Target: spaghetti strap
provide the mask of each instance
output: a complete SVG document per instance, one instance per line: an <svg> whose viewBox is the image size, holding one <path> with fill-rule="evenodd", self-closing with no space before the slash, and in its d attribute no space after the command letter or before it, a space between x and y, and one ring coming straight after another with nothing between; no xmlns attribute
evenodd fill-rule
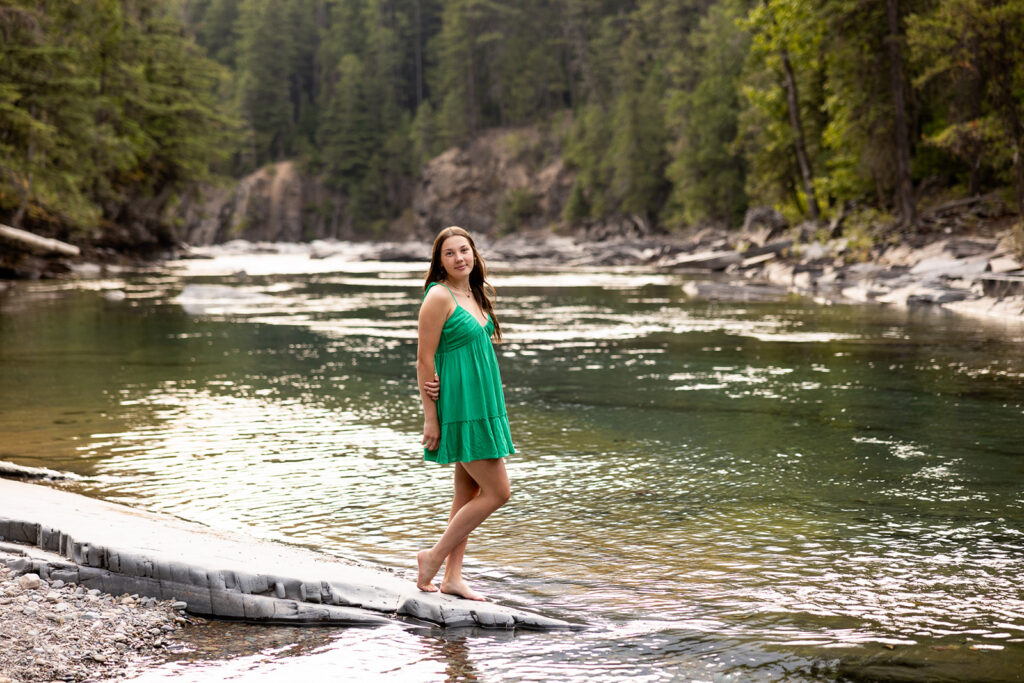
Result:
<svg viewBox="0 0 1024 683"><path fill-rule="evenodd" d="M453 301L458 308L458 301L449 287L443 283L435 281L436 282L432 282L427 286L423 296L425 298L426 294L432 287L436 285L440 285L444 287L448 291L451 296Z"/></svg>

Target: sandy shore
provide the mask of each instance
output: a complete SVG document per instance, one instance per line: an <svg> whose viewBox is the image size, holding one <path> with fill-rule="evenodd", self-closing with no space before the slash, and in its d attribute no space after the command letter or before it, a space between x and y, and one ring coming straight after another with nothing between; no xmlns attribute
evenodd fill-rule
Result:
<svg viewBox="0 0 1024 683"><path fill-rule="evenodd" d="M120 680L135 667L150 664L168 651L180 646L175 639L176 631L203 620L183 613L184 604L126 595L117 597L58 580L48 582L31 573L18 576L0 562L0 683L19 683L31 681L96 681ZM16 550L5 545L0 551L0 555L16 554Z"/></svg>

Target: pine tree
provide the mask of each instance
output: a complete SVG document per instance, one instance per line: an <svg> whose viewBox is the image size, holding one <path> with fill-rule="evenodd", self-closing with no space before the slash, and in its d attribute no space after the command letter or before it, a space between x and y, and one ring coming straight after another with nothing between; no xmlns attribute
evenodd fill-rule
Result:
<svg viewBox="0 0 1024 683"><path fill-rule="evenodd" d="M821 114L825 95L822 50L824 27L812 4L797 0L764 0L749 12L745 25L752 35L752 46L748 57L743 90L746 107L740 118L741 135L750 165L748 192L761 201L783 200L788 196L797 208L816 220L820 215L816 174L828 161L822 158L821 134L826 122Z"/></svg>
<svg viewBox="0 0 1024 683"><path fill-rule="evenodd" d="M0 169L0 210L10 211L12 222L52 227L58 230L106 228L119 223L143 226L148 235L137 234L135 240L169 240L161 212L176 190L205 176L232 123L215 108L214 91L221 72L190 39L168 5L125 6L116 0L92 0L80 3L58 3L44 12L28 3L0 14L0 29L5 35L0 51L0 145L4 151Z"/></svg>
<svg viewBox="0 0 1024 683"><path fill-rule="evenodd" d="M242 111L252 131L251 160L255 165L287 158L295 151L297 124L292 97L292 70L297 54L296 37L291 31L285 4L281 1L241 0L236 28L238 39L239 94Z"/></svg>
<svg viewBox="0 0 1024 683"><path fill-rule="evenodd" d="M749 35L738 26L738 20L750 9L746 0L726 0L711 7L690 36L689 50L676 52L674 70L680 84L666 92L666 122L672 133L670 148L673 159L666 172L674 187L666 220L676 226L707 221L736 225L741 221L747 204L744 188L746 172L745 162L735 143L738 132L740 105L740 80L743 62L749 49Z"/></svg>
<svg viewBox="0 0 1024 683"><path fill-rule="evenodd" d="M930 143L969 158L986 159L995 167L1009 168L1020 215L1024 216L1024 68L1024 0L940 0L932 11L918 14L908 19L908 36L912 53L924 67L917 80L919 87L939 79L946 84L944 110L939 112L938 130L930 136Z"/></svg>

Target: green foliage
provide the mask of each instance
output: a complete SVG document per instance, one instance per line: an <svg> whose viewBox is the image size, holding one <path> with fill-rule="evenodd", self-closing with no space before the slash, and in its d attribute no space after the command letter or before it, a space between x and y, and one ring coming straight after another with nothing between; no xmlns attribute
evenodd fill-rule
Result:
<svg viewBox="0 0 1024 683"><path fill-rule="evenodd" d="M412 154L413 162L417 165L422 165L430 158L441 151L436 126L434 110L429 101L424 101L418 108L414 119L412 123L410 136L412 145Z"/></svg>
<svg viewBox="0 0 1024 683"><path fill-rule="evenodd" d="M125 5L114 0L92 0L75 3L56 3L45 11L30 1L8 3L0 17L0 209L11 222L31 225L48 223L56 228L85 230L106 222L123 221L151 226L153 241L163 240L161 211L175 190L206 176L218 150L228 147L232 121L219 110L214 94L225 75L191 40L169 6Z"/></svg>
<svg viewBox="0 0 1024 683"><path fill-rule="evenodd" d="M848 263L857 263L869 261L876 245L876 234L877 226L892 223L893 217L872 208L864 208L854 212L845 219L843 232L846 243L846 249L843 255L844 260Z"/></svg>
<svg viewBox="0 0 1024 683"><path fill-rule="evenodd" d="M919 69L915 82L920 89L937 82L943 86L934 90L931 131L925 141L962 159L971 170L970 187L975 191L979 190L976 174L983 167L1006 170L1006 180L1015 185L1019 213L1024 216L1024 0L991 1L987 0L938 0L933 9L908 18L908 42Z"/></svg>
<svg viewBox="0 0 1024 683"><path fill-rule="evenodd" d="M521 226L534 214L536 207L536 196L526 188L515 188L507 192L503 197L498 206L496 220L502 231L510 232Z"/></svg>
<svg viewBox="0 0 1024 683"><path fill-rule="evenodd" d="M774 0L754 5L742 24L751 34L751 45L742 77L743 110L740 116L740 146L750 169L747 179L747 192L752 202L787 206L801 213L807 211L809 199L803 188L795 150L797 139L787 101L785 68L787 59L792 69L798 94L798 114L811 167L818 175L827 165L827 151L821 140L827 121L823 117L825 94L825 80L823 52L825 43L825 24L816 12L817 4L798 0Z"/></svg>
<svg viewBox="0 0 1024 683"><path fill-rule="evenodd" d="M666 171L673 188L665 217L667 223L674 226L711 221L732 225L740 224L748 204L745 192L746 164L736 150L736 141L739 130L740 96L739 86L743 60L749 49L749 36L737 23L745 12L747 3L741 0L731 0L711 7L691 36L692 52L679 52L675 72L681 74L680 82L666 93L666 122L672 134L670 145L672 160Z"/></svg>
<svg viewBox="0 0 1024 683"><path fill-rule="evenodd" d="M590 105L583 108L576 118L564 145L563 155L567 164L577 169L577 174L572 192L580 198L575 203L573 216L566 214L567 221L591 217L603 217L609 211L608 200L609 169L607 163L608 142L612 132L612 123L605 111L599 105ZM575 214L587 206L586 213Z"/></svg>
<svg viewBox="0 0 1024 683"><path fill-rule="evenodd" d="M831 0L323 0L154 0L142 4L105 0L57 3L5 0L0 16L0 213L4 218L84 227L158 214L168 198L215 169L240 174L284 158L296 158L344 194L352 226L376 233L406 210L418 171L429 158L491 127L534 125L542 135L509 133L508 142L533 163L560 155L575 178L562 217L569 224L635 215L661 227L680 228L706 222L737 226L749 204L771 204L795 219L806 217L814 200L823 216L850 202L887 212L897 186L897 131L909 131L913 180L976 192L1013 185L1024 212L1024 0L900 0L895 34L890 35L886 2ZM528 198L508 192L497 223L510 227L529 218ZM906 89L894 88L891 45L901 47ZM904 126L895 108L901 92L908 92ZM543 132L548 121L569 121L559 133Z"/></svg>
<svg viewBox="0 0 1024 683"><path fill-rule="evenodd" d="M584 191L578 179L572 186L569 197L563 210L563 219L570 224L578 224L590 216L591 208Z"/></svg>

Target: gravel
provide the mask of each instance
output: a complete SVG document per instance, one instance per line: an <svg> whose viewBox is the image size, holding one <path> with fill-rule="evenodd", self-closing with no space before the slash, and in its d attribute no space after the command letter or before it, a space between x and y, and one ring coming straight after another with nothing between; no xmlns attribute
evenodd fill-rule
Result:
<svg viewBox="0 0 1024 683"><path fill-rule="evenodd" d="M116 680L132 665L179 647L174 635L179 629L204 621L181 612L185 603L159 600L135 595L112 596L57 580L49 584L34 574L14 575L9 568L0 564L0 683L17 683L31 681L96 681Z"/></svg>

